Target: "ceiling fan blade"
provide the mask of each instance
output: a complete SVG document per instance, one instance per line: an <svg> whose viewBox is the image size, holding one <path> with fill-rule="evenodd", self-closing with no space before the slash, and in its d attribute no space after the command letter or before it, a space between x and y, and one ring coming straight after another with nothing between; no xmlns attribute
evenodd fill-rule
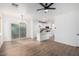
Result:
<svg viewBox="0 0 79 59"><path fill-rule="evenodd" d="M41 6L46 7L43 3L40 3Z"/></svg>
<svg viewBox="0 0 79 59"><path fill-rule="evenodd" d="M50 9L57 9L55 8L47 8Z"/></svg>
<svg viewBox="0 0 79 59"><path fill-rule="evenodd" d="M51 3L46 7L49 7L55 3Z"/></svg>
<svg viewBox="0 0 79 59"><path fill-rule="evenodd" d="M44 8L40 8L42 9L37 9L37 11L44 10Z"/></svg>

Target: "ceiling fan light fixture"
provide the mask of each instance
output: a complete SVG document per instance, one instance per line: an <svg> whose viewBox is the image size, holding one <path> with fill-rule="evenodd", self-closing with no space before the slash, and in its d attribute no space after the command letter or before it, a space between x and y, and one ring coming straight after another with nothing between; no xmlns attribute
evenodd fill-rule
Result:
<svg viewBox="0 0 79 59"><path fill-rule="evenodd" d="M46 12L48 12L48 10L43 10Z"/></svg>

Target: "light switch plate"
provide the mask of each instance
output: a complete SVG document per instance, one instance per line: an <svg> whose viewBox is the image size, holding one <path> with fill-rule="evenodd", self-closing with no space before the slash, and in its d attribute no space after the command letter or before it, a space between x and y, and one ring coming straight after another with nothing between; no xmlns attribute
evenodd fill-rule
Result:
<svg viewBox="0 0 79 59"><path fill-rule="evenodd" d="M78 36L79 36L79 34L75 34Z"/></svg>

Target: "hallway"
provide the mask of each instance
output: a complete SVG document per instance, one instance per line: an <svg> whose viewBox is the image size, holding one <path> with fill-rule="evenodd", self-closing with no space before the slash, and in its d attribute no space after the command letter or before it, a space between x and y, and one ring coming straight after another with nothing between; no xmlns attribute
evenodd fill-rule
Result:
<svg viewBox="0 0 79 59"><path fill-rule="evenodd" d="M50 39L49 41L41 42L41 43L37 41L33 41L32 39L28 39L26 40L19 40L11 42L4 42L4 43L1 48L0 51L0 55L5 56L74 56L72 55L77 56L79 56L79 48L74 47L70 46L55 42L54 41Z"/></svg>

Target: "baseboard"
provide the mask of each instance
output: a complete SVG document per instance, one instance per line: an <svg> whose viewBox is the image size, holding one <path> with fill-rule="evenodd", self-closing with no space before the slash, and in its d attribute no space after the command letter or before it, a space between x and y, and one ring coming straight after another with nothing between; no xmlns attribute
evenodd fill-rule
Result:
<svg viewBox="0 0 79 59"><path fill-rule="evenodd" d="M77 47L76 46L76 44L72 44L67 42L56 40L54 40L54 41L64 44L71 46Z"/></svg>
<svg viewBox="0 0 79 59"><path fill-rule="evenodd" d="M76 48L79 48L79 45L76 44Z"/></svg>
<svg viewBox="0 0 79 59"><path fill-rule="evenodd" d="M31 37L27 37L29 38L25 38L28 39L33 39Z"/></svg>

